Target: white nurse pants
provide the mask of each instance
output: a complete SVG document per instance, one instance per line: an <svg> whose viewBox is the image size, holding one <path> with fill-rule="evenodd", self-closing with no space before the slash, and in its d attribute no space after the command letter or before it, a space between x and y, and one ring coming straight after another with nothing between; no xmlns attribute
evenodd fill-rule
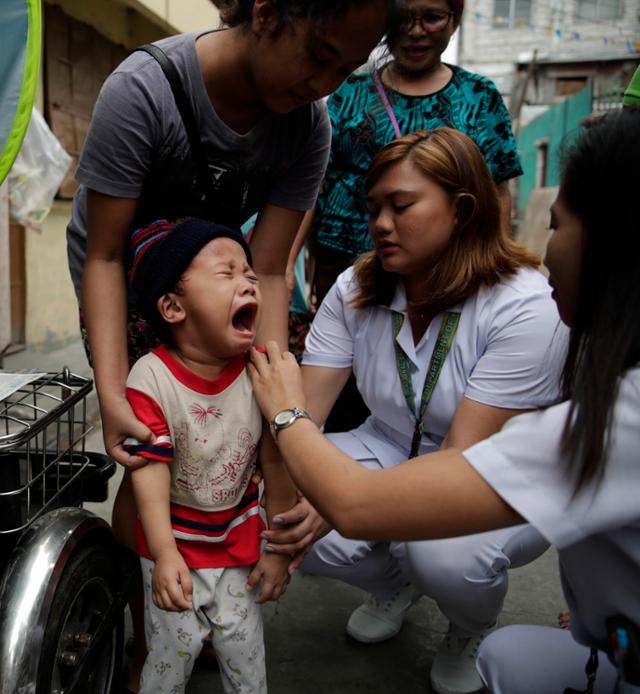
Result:
<svg viewBox="0 0 640 694"><path fill-rule="evenodd" d="M500 629L488 636L480 646L476 667L491 694L562 694L567 687L584 690L587 682L585 668L590 652L588 648L577 643L568 631L557 628L525 625L512 625ZM614 694L618 674L604 653L600 653L595 683L594 694ZM626 694L640 689L621 685L617 694Z"/></svg>
<svg viewBox="0 0 640 694"><path fill-rule="evenodd" d="M470 633L478 633L494 624L501 610L508 586L507 569L527 564L544 552L549 546L545 539L530 525L521 525L516 527L458 538L405 543L352 540L343 537L335 530L317 542L301 566L302 570L312 574L336 578L361 588L383 601L390 598L410 580L419 591L435 600L445 616L459 627ZM379 462L374 459L359 462L371 469L380 468Z"/></svg>

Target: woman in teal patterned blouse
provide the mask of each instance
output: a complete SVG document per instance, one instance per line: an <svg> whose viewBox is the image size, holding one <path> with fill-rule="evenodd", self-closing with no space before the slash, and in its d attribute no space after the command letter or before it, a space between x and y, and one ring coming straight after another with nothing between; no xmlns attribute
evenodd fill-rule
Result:
<svg viewBox="0 0 640 694"><path fill-rule="evenodd" d="M510 200L508 180L522 173L508 112L496 87L489 79L455 66L442 63L441 57L461 19L464 0L407 0L408 14L401 26L387 38L392 59L377 71L402 134L440 126L454 127L470 136L481 149L499 190L505 227L510 224ZM370 249L363 181L371 160L383 146L395 137L394 127L375 84L374 72L359 72L352 75L330 98L328 104L333 131L331 154L323 189L319 198L313 225L317 242L316 295L319 303L341 271L350 265L357 256Z"/></svg>
<svg viewBox="0 0 640 694"><path fill-rule="evenodd" d="M452 127L470 136L480 148L498 187L501 209L501 224L510 229L511 203L508 180L522 173L508 112L496 87L491 80L441 61L441 57L462 18L465 0L406 0L407 14L386 38L391 59L378 70L354 73L329 99L328 104L333 133L330 159L312 223L316 257L313 285L318 306L339 274L354 262L356 257L373 248L368 231L364 183L365 175L373 158L383 146L396 137L397 133L388 111L390 107L401 134L442 126ZM368 412L351 378L325 424L325 431L346 431L356 427L366 419Z"/></svg>

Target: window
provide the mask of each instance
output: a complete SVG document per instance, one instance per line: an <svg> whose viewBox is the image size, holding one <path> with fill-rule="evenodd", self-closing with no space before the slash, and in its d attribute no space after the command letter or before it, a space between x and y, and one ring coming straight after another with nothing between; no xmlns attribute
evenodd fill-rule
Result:
<svg viewBox="0 0 640 694"><path fill-rule="evenodd" d="M501 28L518 28L527 26L530 21L532 0L494 0L494 27Z"/></svg>
<svg viewBox="0 0 640 694"><path fill-rule="evenodd" d="M577 5L577 19L587 21L601 21L622 19L623 16L624 4L623 0L578 0Z"/></svg>
<svg viewBox="0 0 640 694"><path fill-rule="evenodd" d="M580 91L586 86L587 78L582 76L560 76L556 78L554 86L554 96L563 98L575 94Z"/></svg>

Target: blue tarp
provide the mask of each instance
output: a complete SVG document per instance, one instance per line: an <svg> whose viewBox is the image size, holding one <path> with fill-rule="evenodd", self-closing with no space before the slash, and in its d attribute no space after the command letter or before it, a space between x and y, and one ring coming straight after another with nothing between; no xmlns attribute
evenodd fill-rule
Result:
<svg viewBox="0 0 640 694"><path fill-rule="evenodd" d="M41 15L40 0L0 0L0 182L4 179L18 152L28 124L35 94L39 64L41 35Z"/></svg>

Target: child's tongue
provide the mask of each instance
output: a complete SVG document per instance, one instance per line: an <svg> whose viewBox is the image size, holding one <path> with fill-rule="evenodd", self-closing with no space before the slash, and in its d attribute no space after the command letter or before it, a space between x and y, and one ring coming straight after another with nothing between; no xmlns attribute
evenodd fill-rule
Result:
<svg viewBox="0 0 640 694"><path fill-rule="evenodd" d="M243 332L251 332L251 320L250 311L247 309L240 309L234 316L232 321L234 328Z"/></svg>

